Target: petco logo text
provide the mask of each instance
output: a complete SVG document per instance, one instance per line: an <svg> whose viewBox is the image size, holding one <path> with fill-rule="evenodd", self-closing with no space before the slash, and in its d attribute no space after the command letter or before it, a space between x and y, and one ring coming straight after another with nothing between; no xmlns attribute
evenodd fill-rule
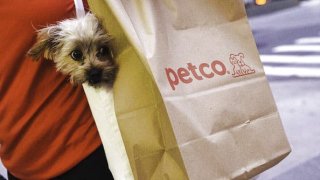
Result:
<svg viewBox="0 0 320 180"><path fill-rule="evenodd" d="M222 62L218 60L214 60L211 64L203 63L199 65L199 67L196 66L191 63L187 63L187 67L185 68L178 68L177 71L176 71L171 68L165 68L166 73L168 81L172 89L175 90L177 85L181 82L187 84L193 82L193 80L202 80L205 78L212 78L216 75L222 76L226 74L226 67ZM198 70L199 72L195 71Z"/></svg>
<svg viewBox="0 0 320 180"><path fill-rule="evenodd" d="M165 68L165 71L168 82L172 89L175 90L177 86L181 83L189 84L196 80L201 81L199 80L210 79L216 77L220 77L227 74L231 74L227 69L226 65L222 61L218 60L214 60L210 63L202 63L198 66L191 63L187 63L185 67L182 67L177 69L169 68ZM232 76L234 78L250 74L255 73L255 70L250 68L244 61L244 54L242 53L237 54L239 55L231 54L228 61L232 64Z"/></svg>

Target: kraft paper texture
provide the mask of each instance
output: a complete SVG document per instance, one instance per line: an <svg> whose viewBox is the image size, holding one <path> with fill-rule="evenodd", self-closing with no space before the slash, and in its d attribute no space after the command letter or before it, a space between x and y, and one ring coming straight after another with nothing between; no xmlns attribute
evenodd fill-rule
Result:
<svg viewBox="0 0 320 180"><path fill-rule="evenodd" d="M102 19L106 28L114 37L114 50L120 69L114 88L114 99L116 116L134 179L145 180L169 179L174 180L248 179L276 164L288 155L290 150L270 88L266 79L256 46L247 19L242 0L200 0L194 1L172 0L121 0L117 1L107 0L90 0L89 4L91 9L98 17Z"/></svg>
<svg viewBox="0 0 320 180"><path fill-rule="evenodd" d="M157 87L148 70L141 60L133 46L129 42L117 21L113 16L108 6L102 1L88 1L90 6L91 10L95 12L103 21L111 35L114 36L114 54L120 67L114 87L114 96L115 110L120 130L125 146L133 173L135 179L177 179L188 179L186 173L173 131L165 109L163 101ZM116 149L118 147L106 147ZM107 138L104 142L108 143ZM111 163L109 166L113 166Z"/></svg>

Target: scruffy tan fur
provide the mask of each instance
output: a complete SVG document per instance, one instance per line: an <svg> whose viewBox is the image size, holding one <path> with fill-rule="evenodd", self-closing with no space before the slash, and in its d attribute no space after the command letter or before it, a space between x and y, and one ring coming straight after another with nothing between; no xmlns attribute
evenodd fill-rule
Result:
<svg viewBox="0 0 320 180"><path fill-rule="evenodd" d="M98 86L102 84L112 85L116 75L117 66L113 59L113 55L110 46L111 36L106 32L97 18L89 13L82 18L65 20L56 24L42 29L38 31L37 41L29 51L27 54L37 61L43 57L54 61L58 71L70 76L70 80L72 84L81 84L87 82L93 86Z"/></svg>

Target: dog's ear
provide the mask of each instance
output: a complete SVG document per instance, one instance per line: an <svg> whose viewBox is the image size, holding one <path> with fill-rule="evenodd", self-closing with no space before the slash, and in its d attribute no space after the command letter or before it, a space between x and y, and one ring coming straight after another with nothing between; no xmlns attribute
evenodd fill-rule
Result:
<svg viewBox="0 0 320 180"><path fill-rule="evenodd" d="M51 59L51 61L54 57L54 55L58 48L59 44L59 32L62 30L57 26L52 26L38 30L37 38L36 42L28 52L27 55L31 57L32 59L37 60L38 60L43 57L47 59Z"/></svg>
<svg viewBox="0 0 320 180"><path fill-rule="evenodd" d="M89 16L90 16L96 20L97 24L97 31L99 32L103 32L103 34L106 34L107 38L106 37L107 41L115 40L114 39L114 37L110 35L108 31L105 27L104 24L104 20L101 18L97 16L92 15L94 14L89 13L89 14L86 15Z"/></svg>
<svg viewBox="0 0 320 180"><path fill-rule="evenodd" d="M234 64L235 55L234 54L230 54L230 56L229 61L232 63L230 64Z"/></svg>
<svg viewBox="0 0 320 180"><path fill-rule="evenodd" d="M240 56L241 59L244 58L244 54L243 53L239 53L238 56Z"/></svg>

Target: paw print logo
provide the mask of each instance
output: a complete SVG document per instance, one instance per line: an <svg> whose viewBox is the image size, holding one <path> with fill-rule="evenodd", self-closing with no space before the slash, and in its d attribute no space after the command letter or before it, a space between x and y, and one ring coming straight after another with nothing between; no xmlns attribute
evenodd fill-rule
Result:
<svg viewBox="0 0 320 180"><path fill-rule="evenodd" d="M245 63L244 58L245 57L243 53L240 53L236 55L234 54L230 54L229 62L233 65L233 71L232 76L234 77L238 77L247 75L255 73L255 70L250 67Z"/></svg>

